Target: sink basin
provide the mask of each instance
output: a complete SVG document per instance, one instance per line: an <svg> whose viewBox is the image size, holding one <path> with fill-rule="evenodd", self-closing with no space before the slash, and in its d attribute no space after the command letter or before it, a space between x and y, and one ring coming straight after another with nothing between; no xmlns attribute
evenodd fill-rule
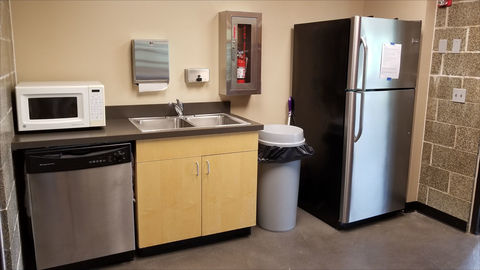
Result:
<svg viewBox="0 0 480 270"><path fill-rule="evenodd" d="M136 126L140 131L145 132L151 132L164 130L168 130L184 128L193 127L193 125L180 118L176 117L145 117L141 118L129 118L130 122Z"/></svg>
<svg viewBox="0 0 480 270"><path fill-rule="evenodd" d="M182 118L178 117L149 117L129 118L129 121L134 125L142 132L153 132L170 130L181 129L186 129L198 127L198 128L205 127L214 127L237 126L249 125L250 123L240 119L224 113L218 113L216 114L207 114L186 116Z"/></svg>
<svg viewBox="0 0 480 270"><path fill-rule="evenodd" d="M216 127L238 125L249 125L250 123L235 117L222 113L212 114L197 115L189 116L185 117L185 120L197 127Z"/></svg>

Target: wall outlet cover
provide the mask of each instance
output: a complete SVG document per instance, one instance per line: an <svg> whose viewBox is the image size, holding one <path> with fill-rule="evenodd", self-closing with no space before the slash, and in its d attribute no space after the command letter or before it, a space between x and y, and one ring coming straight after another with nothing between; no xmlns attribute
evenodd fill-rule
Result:
<svg viewBox="0 0 480 270"><path fill-rule="evenodd" d="M452 101L461 103L465 103L466 93L466 89L457 88L453 88L452 97Z"/></svg>
<svg viewBox="0 0 480 270"><path fill-rule="evenodd" d="M453 39L452 52L454 53L458 53L460 52L461 42L463 40L459 39Z"/></svg>
<svg viewBox="0 0 480 270"><path fill-rule="evenodd" d="M441 53L446 53L447 51L447 39L440 39L438 45L438 51Z"/></svg>

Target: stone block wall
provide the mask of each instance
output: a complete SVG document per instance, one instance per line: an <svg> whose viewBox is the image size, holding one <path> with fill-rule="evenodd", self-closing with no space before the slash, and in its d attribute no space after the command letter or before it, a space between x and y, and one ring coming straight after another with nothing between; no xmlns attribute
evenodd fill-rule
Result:
<svg viewBox="0 0 480 270"><path fill-rule="evenodd" d="M16 80L16 76L14 63L13 40L10 13L10 4L9 0L0 0L0 213L2 224L1 228L3 244L3 255L6 261L6 269L22 269L21 250L16 193L15 188L15 181L13 173L13 165L10 144L14 134L13 119L13 114L11 100L11 94L14 88Z"/></svg>
<svg viewBox="0 0 480 270"><path fill-rule="evenodd" d="M468 222L472 203L474 180L477 164L477 158L480 136L480 0L458 1L454 0L452 6L447 8L437 8L428 98L419 189L418 201L463 220ZM453 88L466 88L466 103L457 103L452 101L452 94ZM447 53L440 53L438 49L438 43L440 39L447 39ZM452 53L453 39L461 39L460 53Z"/></svg>

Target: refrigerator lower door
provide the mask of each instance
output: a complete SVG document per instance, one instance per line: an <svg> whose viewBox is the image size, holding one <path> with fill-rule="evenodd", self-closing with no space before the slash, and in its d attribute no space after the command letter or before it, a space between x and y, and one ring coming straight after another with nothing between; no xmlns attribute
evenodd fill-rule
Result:
<svg viewBox="0 0 480 270"><path fill-rule="evenodd" d="M364 94L364 112L363 132L358 141L353 142L353 134L358 128L358 120L360 113L360 93L347 92L347 104L345 120L346 125L344 170L341 204L340 222L346 224L402 209L403 209L406 201L406 188L408 176L414 97L414 89L406 90L368 91Z"/></svg>

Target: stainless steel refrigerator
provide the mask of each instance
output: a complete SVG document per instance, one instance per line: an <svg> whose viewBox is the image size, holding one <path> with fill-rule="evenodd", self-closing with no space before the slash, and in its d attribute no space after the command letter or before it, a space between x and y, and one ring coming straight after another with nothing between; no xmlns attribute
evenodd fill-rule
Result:
<svg viewBox="0 0 480 270"><path fill-rule="evenodd" d="M413 111L420 42L421 22L357 16L345 19L299 24L294 25L293 79L292 90L295 103L294 120L296 125L304 129L305 136L316 153L313 157L302 161L299 197L299 206L333 226L340 228L369 219L404 209L405 205L410 151Z"/></svg>

